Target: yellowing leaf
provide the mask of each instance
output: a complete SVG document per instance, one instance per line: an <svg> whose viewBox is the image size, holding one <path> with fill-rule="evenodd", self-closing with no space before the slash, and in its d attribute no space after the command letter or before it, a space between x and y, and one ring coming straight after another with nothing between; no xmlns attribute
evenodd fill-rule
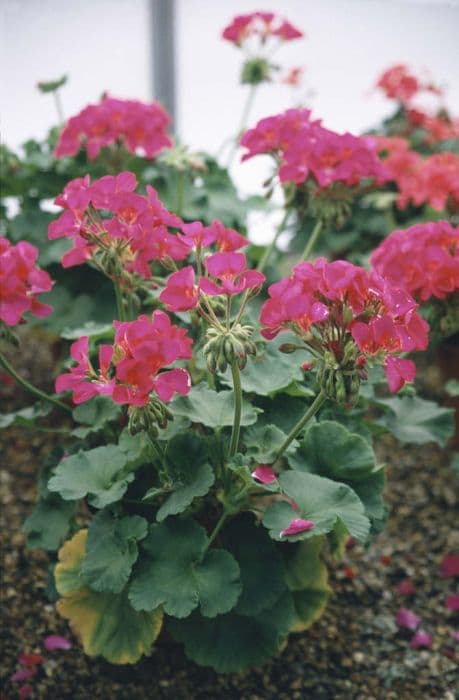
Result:
<svg viewBox="0 0 459 700"><path fill-rule="evenodd" d="M143 654L148 654L161 629L163 614L161 608L148 612L137 612L130 606L125 590L118 594L96 592L85 586L80 576L80 569L84 557L88 530L80 530L72 539L66 542L59 552L59 561L55 571L56 587L62 598L56 603L57 610L69 623L72 630L81 640L85 653L91 656L102 656L113 664L125 664L137 662Z"/></svg>

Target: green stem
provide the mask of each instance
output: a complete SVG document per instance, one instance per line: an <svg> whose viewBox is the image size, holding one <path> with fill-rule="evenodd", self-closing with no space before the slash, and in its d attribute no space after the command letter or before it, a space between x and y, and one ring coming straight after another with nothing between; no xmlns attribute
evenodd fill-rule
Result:
<svg viewBox="0 0 459 700"><path fill-rule="evenodd" d="M290 211L287 209L283 218L276 230L275 235L271 243L267 247L264 252L262 257L259 262L256 269L261 272L263 271L272 253L281 234L284 230L289 217Z"/></svg>
<svg viewBox="0 0 459 700"><path fill-rule="evenodd" d="M125 321L126 319L125 312L122 295L119 279L115 277L113 280L114 287L117 307L117 311L118 315L120 321Z"/></svg>
<svg viewBox="0 0 459 700"><path fill-rule="evenodd" d="M229 457L233 456L236 452L239 441L240 427L242 408L242 393L241 380L239 368L235 359L233 359L231 366L234 396L234 417L229 453Z"/></svg>
<svg viewBox="0 0 459 700"><path fill-rule="evenodd" d="M299 261L307 260L308 259L321 232L323 228L324 221L320 218L316 223L303 251Z"/></svg>
<svg viewBox="0 0 459 700"><path fill-rule="evenodd" d="M321 390L313 402L304 415L296 424L292 429L278 451L275 461L278 460L307 423L318 411L326 400L325 395Z"/></svg>
<svg viewBox="0 0 459 700"><path fill-rule="evenodd" d="M243 132L245 131L251 109L252 108L258 85L255 84L250 86L249 92L244 106L242 114L239 128L231 150L230 151L226 167L228 170L231 165L238 147L240 138Z"/></svg>
<svg viewBox="0 0 459 700"><path fill-rule="evenodd" d="M62 103L60 97L59 91L55 90L54 92L53 90L53 95L60 125L63 125L65 121L64 113L63 112Z"/></svg>
<svg viewBox="0 0 459 700"><path fill-rule="evenodd" d="M228 517L229 513L227 510L224 510L222 514L210 536L206 547L203 553L203 558L204 556L219 533L225 522Z"/></svg>
<svg viewBox="0 0 459 700"><path fill-rule="evenodd" d="M16 372L5 357L0 352L0 364L11 377L21 386L27 391L38 398L45 401L70 413L74 410L56 398L45 393L32 385L20 376Z"/></svg>
<svg viewBox="0 0 459 700"><path fill-rule="evenodd" d="M185 177L185 173L182 171L177 171L176 186L176 210L179 215L183 215L184 203L184 195Z"/></svg>

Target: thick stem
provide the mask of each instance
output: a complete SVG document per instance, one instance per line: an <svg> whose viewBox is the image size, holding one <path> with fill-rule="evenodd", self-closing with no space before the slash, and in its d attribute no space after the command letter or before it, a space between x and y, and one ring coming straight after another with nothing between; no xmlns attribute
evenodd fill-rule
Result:
<svg viewBox="0 0 459 700"><path fill-rule="evenodd" d="M276 230L274 238L265 250L262 257L259 262L256 269L261 272L263 271L272 253L281 234L284 230L289 217L290 211L287 209L283 218Z"/></svg>
<svg viewBox="0 0 459 700"><path fill-rule="evenodd" d="M239 368L235 359L233 359L231 366L234 396L234 417L229 453L229 457L233 456L236 453L239 441L240 428L242 409L242 393L241 380Z"/></svg>
<svg viewBox="0 0 459 700"><path fill-rule="evenodd" d="M116 299L117 309L118 316L120 321L125 321L126 319L125 311L123 301L122 293L119 280L118 278L114 277L113 280L114 287Z"/></svg>
<svg viewBox="0 0 459 700"><path fill-rule="evenodd" d="M300 261L307 260L309 257L316 243L323 228L323 220L319 219L316 223L312 232L308 240L301 256Z"/></svg>
<svg viewBox="0 0 459 700"><path fill-rule="evenodd" d="M321 390L313 402L304 415L296 424L292 429L278 451L275 461L279 459L292 442L301 431L307 423L318 411L326 400L325 395Z"/></svg>
<svg viewBox="0 0 459 700"><path fill-rule="evenodd" d="M0 364L11 377L21 386L27 391L38 398L45 401L70 413L72 413L72 408L63 403L58 399L43 392L29 383L19 375L16 372L5 357L0 352Z"/></svg>

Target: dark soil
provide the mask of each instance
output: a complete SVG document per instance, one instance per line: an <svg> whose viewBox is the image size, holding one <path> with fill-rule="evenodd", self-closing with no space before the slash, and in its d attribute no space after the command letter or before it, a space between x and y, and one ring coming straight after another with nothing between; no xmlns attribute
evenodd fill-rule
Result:
<svg viewBox="0 0 459 700"><path fill-rule="evenodd" d="M2 687L1 699L18 698L18 685L8 679L18 669L17 658L23 652L43 653L47 661L33 680L34 697L46 700L149 700L153 699L196 700L236 699L251 700L273 699L280 700L456 700L458 659L450 633L459 623L445 607L445 597L455 592L453 580L441 578L438 573L443 554L459 549L456 508L457 504L457 478L448 466L450 455L431 446L403 449L390 439L379 447L380 460L389 463L387 497L391 514L386 528L367 551L355 546L348 551L344 562L335 565L330 578L335 593L324 615L307 633L293 635L282 654L264 667L242 674L221 676L187 661L180 646L166 639L160 640L152 654L135 666L118 667L84 656L76 640L71 651L43 652L42 639L49 634L61 634L71 639L66 623L56 614L46 595L48 556L40 551L27 551L21 525L34 504L36 470L56 438L48 434L10 428L1 434L1 531L3 564ZM410 635L398 629L393 618L400 607L408 607L423 618L423 627L434 637L432 650L414 650L409 647ZM38 381L53 360L46 348L22 360L22 369ZM29 403L7 384L3 390L2 410ZM409 577L417 588L412 598L401 597L396 584Z"/></svg>

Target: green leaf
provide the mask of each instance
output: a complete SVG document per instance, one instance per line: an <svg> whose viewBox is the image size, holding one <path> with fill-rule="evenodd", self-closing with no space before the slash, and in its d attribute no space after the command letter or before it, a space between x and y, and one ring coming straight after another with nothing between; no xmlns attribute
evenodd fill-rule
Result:
<svg viewBox="0 0 459 700"><path fill-rule="evenodd" d="M378 424L383 425L399 440L403 443L422 444L435 441L440 447L445 447L448 441L454 433L455 428L454 415L454 409L439 406L436 402L423 399L416 396L405 396L386 399L379 399L378 404L386 407L389 411L378 420Z"/></svg>
<svg viewBox="0 0 459 700"><path fill-rule="evenodd" d="M328 569L320 557L324 542L324 537L315 537L309 540L301 542L291 547L283 547L283 552L286 574L286 582L292 593L296 616L291 631L296 632L302 632L311 626L323 613L332 590L328 584Z"/></svg>
<svg viewBox="0 0 459 700"><path fill-rule="evenodd" d="M76 422L85 424L86 427L80 427L73 430L71 434L83 439L89 434L98 432L110 421L116 420L121 413L121 407L113 402L110 398L102 396L97 396L90 400L80 405L75 408L72 415Z"/></svg>
<svg viewBox="0 0 459 700"><path fill-rule="evenodd" d="M303 373L300 365L307 360L306 352L288 354L282 353L278 349L281 344L287 342L283 333L280 338L269 342L262 342L257 344L258 352L257 357L249 360L241 375L241 380L243 391L263 396L268 396L292 385L293 380L302 381ZM232 387L231 373L227 371L222 377L222 382ZM298 340L295 335L295 341L298 345Z"/></svg>
<svg viewBox="0 0 459 700"><path fill-rule="evenodd" d="M53 494L45 499L39 500L32 511L23 524L23 532L27 534L27 546L31 548L38 548L52 551L57 550L68 533L70 526L70 522L74 515L76 510L76 503L63 501L57 494Z"/></svg>
<svg viewBox="0 0 459 700"><path fill-rule="evenodd" d="M204 464L192 464L182 484L174 489L173 493L166 499L157 512L157 520L160 522L170 515L174 515L183 512L192 502L196 498L205 496L216 479L211 466L206 463Z"/></svg>
<svg viewBox="0 0 459 700"><path fill-rule="evenodd" d="M203 615L211 617L227 612L233 608L241 592L238 564L229 552L222 550L206 550L208 540L205 530L193 520L170 519L159 525L153 525L142 545L143 552L129 589L129 599L136 610L153 610L161 605L167 614L179 617L187 617L199 604Z"/></svg>
<svg viewBox="0 0 459 700"><path fill-rule="evenodd" d="M49 414L51 410L50 404L43 402L38 402L30 407L6 414L0 414L0 428L4 428L12 426L16 426L33 427L37 418L45 416Z"/></svg>
<svg viewBox="0 0 459 700"><path fill-rule="evenodd" d="M280 448L287 436L282 430L273 425L262 426L256 425L243 432L243 442L246 447L246 453L259 463L273 463ZM292 453L298 446L298 442L294 440L286 451L286 455Z"/></svg>
<svg viewBox="0 0 459 700"><path fill-rule="evenodd" d="M118 519L111 513L105 510L97 513L91 522L87 539L85 556L81 566L81 577L88 586L95 591L102 592L120 593L128 581L133 565L137 559L138 553L137 542L147 536L148 522L140 516L129 516Z"/></svg>
<svg viewBox="0 0 459 700"><path fill-rule="evenodd" d="M334 421L322 421L311 426L307 431L296 453L288 457L289 464L295 469L303 472L314 473L347 484L352 487L364 504L368 516L373 520L383 520L385 516L385 509L382 494L384 486L384 474L382 468L376 466L374 451L366 439L360 435L351 432L344 426Z"/></svg>
<svg viewBox="0 0 459 700"><path fill-rule="evenodd" d="M168 626L173 637L184 644L187 656L200 665L213 667L219 673L239 672L250 667L261 665L280 650L294 622L295 612L291 594L286 592L270 607L257 616L252 617L239 615L233 612L210 619L203 618L195 612L186 620L170 620Z"/></svg>
<svg viewBox="0 0 459 700"><path fill-rule="evenodd" d="M94 339L107 338L111 338L114 334L113 324L109 324L101 322L87 321L77 328L69 327L64 328L60 334L62 338L70 340L76 340L83 336L88 336Z"/></svg>
<svg viewBox="0 0 459 700"><path fill-rule="evenodd" d="M185 417L195 423L199 423L212 428L232 426L234 417L234 396L232 391L225 390L218 392L208 389L204 382L191 389L190 393L185 397L177 397L170 405L172 412ZM241 425L251 425L257 421L257 410L250 405L247 401L243 400L242 410Z"/></svg>
<svg viewBox="0 0 459 700"><path fill-rule="evenodd" d="M364 506L354 491L348 486L317 475L292 471L288 471L281 474L278 479L282 489L289 498L294 499L298 507L298 511L294 510L290 503L284 502L275 503L268 508L263 519L263 523L270 531L271 537L276 540L296 541L302 539L308 539L312 537L330 532L338 520L342 521L351 535L359 541L364 542L369 534L370 523L364 512ZM280 533L283 529L287 528L294 518L300 518L314 522L314 527L309 531L285 538L281 538Z"/></svg>
<svg viewBox="0 0 459 700"><path fill-rule="evenodd" d="M449 379L446 383L444 387L445 390L450 396L455 397L459 396L459 380L455 379Z"/></svg>
<svg viewBox="0 0 459 700"><path fill-rule="evenodd" d="M110 445L95 448L85 452L81 450L77 453L63 459L56 468L54 476L50 479L48 487L51 491L58 492L64 500L77 500L88 496L90 504L97 508L102 508L121 499L130 483L134 478L134 474L126 472L127 457L117 446Z"/></svg>
<svg viewBox="0 0 459 700"><path fill-rule="evenodd" d="M364 480L375 470L375 455L373 449L363 437L349 431L342 425L333 421L323 421L309 427L295 454L288 457L289 464L296 470L315 473L342 482Z"/></svg>
<svg viewBox="0 0 459 700"><path fill-rule="evenodd" d="M67 75L63 75L61 78L51 81L41 81L37 83L38 89L43 93L54 92L60 88L67 83L68 77Z"/></svg>
<svg viewBox="0 0 459 700"><path fill-rule="evenodd" d="M80 530L72 539L66 542L59 552L59 562L55 570L56 589L62 597L56 605L58 612L69 622L73 632L81 639L85 653L91 656L102 656L112 663L117 664L136 663L143 654L148 654L161 629L163 615L161 609L146 613L135 611L129 603L126 590L119 594L95 592L84 585L80 573L85 551L88 530Z"/></svg>
<svg viewBox="0 0 459 700"><path fill-rule="evenodd" d="M253 516L243 515L232 520L223 530L222 537L224 545L234 556L240 567L242 586L242 592L234 610L236 614L253 616L272 606L286 589L283 564L279 551L264 529L255 526Z"/></svg>

